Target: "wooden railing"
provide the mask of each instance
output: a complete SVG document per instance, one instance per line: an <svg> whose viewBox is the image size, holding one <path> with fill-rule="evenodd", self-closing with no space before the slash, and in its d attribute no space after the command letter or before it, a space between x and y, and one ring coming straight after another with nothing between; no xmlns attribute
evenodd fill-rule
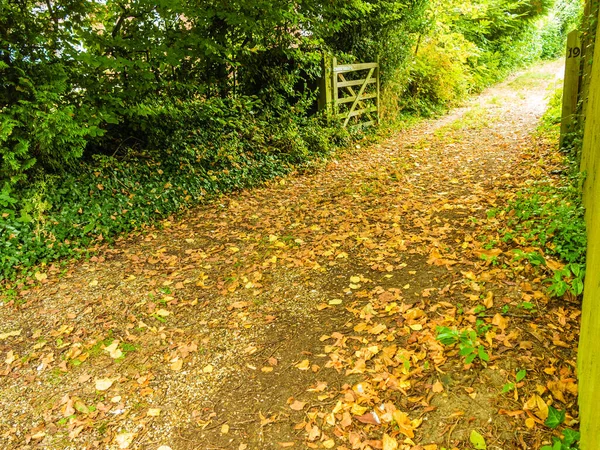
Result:
<svg viewBox="0 0 600 450"><path fill-rule="evenodd" d="M353 126L362 127L377 125L380 119L380 66L378 62L353 64L346 64L338 65L336 57L324 57L323 77L320 88L319 108L326 112L327 116L332 119L341 120L343 127Z"/></svg>

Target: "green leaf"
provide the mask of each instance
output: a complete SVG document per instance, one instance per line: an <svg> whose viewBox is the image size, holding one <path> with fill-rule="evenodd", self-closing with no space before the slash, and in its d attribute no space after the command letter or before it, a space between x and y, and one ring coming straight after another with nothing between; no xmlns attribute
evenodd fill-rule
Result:
<svg viewBox="0 0 600 450"><path fill-rule="evenodd" d="M556 428L564 422L565 418L565 411L560 411L549 405L548 412L548 416L545 422L545 425L552 429Z"/></svg>
<svg viewBox="0 0 600 450"><path fill-rule="evenodd" d="M507 393L514 389L515 386L514 383L509 383L511 382L507 383L503 386L502 393Z"/></svg>
<svg viewBox="0 0 600 450"><path fill-rule="evenodd" d="M487 446L484 437L479 433L475 430L472 430L470 436L470 441L473 445L474 448L480 450L486 450Z"/></svg>
<svg viewBox="0 0 600 450"><path fill-rule="evenodd" d="M479 358L483 361L489 361L489 356L482 345L481 344L478 348L478 354Z"/></svg>
<svg viewBox="0 0 600 450"><path fill-rule="evenodd" d="M518 371L516 377L516 381L519 382L523 380L526 376L527 375L527 371L524 369Z"/></svg>
<svg viewBox="0 0 600 450"><path fill-rule="evenodd" d="M565 429L563 432L563 444L564 444L570 447L573 444L579 441L580 439L580 433L571 429Z"/></svg>

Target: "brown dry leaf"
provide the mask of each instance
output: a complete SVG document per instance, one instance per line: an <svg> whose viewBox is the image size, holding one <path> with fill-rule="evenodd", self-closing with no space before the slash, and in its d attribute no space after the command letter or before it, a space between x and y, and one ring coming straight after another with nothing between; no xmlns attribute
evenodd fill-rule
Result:
<svg viewBox="0 0 600 450"><path fill-rule="evenodd" d="M437 381L432 387L432 391L435 393L440 393L444 391L444 389L443 384L439 381Z"/></svg>
<svg viewBox="0 0 600 450"><path fill-rule="evenodd" d="M303 410L306 404L306 402L303 402L296 400L290 405L291 410L299 411Z"/></svg>
<svg viewBox="0 0 600 450"><path fill-rule="evenodd" d="M493 298L494 300L494 294L492 291L488 291L488 292L484 300L483 301L484 306L488 309L492 308L494 304Z"/></svg>
<svg viewBox="0 0 600 450"><path fill-rule="evenodd" d="M502 316L502 315L498 313L493 317L492 322L492 324L496 326L501 330L504 331L508 326L508 319Z"/></svg>
<svg viewBox="0 0 600 450"><path fill-rule="evenodd" d="M380 425L381 421L376 412L372 411L360 416L357 416L354 418L362 423L376 425Z"/></svg>
<svg viewBox="0 0 600 450"><path fill-rule="evenodd" d="M535 394L524 404L523 409L533 412L537 416L543 421L547 420L548 414L548 406L542 398L539 395Z"/></svg>

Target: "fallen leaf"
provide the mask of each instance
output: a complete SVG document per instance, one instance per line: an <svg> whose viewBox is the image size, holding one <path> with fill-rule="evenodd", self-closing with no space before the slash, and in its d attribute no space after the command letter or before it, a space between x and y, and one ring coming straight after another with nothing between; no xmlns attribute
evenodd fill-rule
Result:
<svg viewBox="0 0 600 450"><path fill-rule="evenodd" d="M398 449L398 444L397 440L387 434L383 434L382 445L382 450L394 450Z"/></svg>
<svg viewBox="0 0 600 450"><path fill-rule="evenodd" d="M486 450L487 446L484 437L479 433L475 430L472 430L470 436L470 441L473 445L475 449L482 450Z"/></svg>
<svg viewBox="0 0 600 450"><path fill-rule="evenodd" d="M0 333L0 340L4 340L8 338L9 337L15 337L20 335L22 330L14 330L16 331L12 331L4 333Z"/></svg>
<svg viewBox="0 0 600 450"><path fill-rule="evenodd" d="M309 369L310 367L310 361L308 360L303 360L302 362L298 363L295 367L299 369L304 371Z"/></svg>
<svg viewBox="0 0 600 450"><path fill-rule="evenodd" d="M299 411L303 410L306 404L306 402L303 402L296 400L290 405L291 410Z"/></svg>
<svg viewBox="0 0 600 450"><path fill-rule="evenodd" d="M136 434L132 433L121 433L117 435L116 434L115 440L117 444L119 449L125 449L129 447L129 446L132 442Z"/></svg>
<svg viewBox="0 0 600 450"><path fill-rule="evenodd" d="M176 359L176 360L171 362L170 366L169 366L171 370L176 371L180 371L182 368L183 364L183 360L181 359Z"/></svg>
<svg viewBox="0 0 600 450"><path fill-rule="evenodd" d="M102 378L104 379L96 379L95 382L95 386L96 390L101 391L105 391L109 389L113 384L115 380L107 378Z"/></svg>

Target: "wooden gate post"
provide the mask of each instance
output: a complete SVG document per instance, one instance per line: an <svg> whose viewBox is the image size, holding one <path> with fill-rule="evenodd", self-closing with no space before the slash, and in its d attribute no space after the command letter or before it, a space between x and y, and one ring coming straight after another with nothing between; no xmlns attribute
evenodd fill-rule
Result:
<svg viewBox="0 0 600 450"><path fill-rule="evenodd" d="M322 76L319 84L318 111L323 111L328 120L332 119L333 113L333 58L331 55L324 54L322 62Z"/></svg>
<svg viewBox="0 0 600 450"><path fill-rule="evenodd" d="M575 116L577 110L579 90L580 72L580 65L582 53L580 35L579 31L575 30L568 34L563 93L562 113L560 139L560 146L563 146L565 136L571 130L574 123L576 123Z"/></svg>
<svg viewBox="0 0 600 450"><path fill-rule="evenodd" d="M598 27L593 64L590 71L589 90L582 154L582 168L587 174L584 186L583 198L586 211L586 225L588 236L585 285L582 307L581 329L578 353L578 371L580 422L581 439L580 446L582 450L593 450L600 449L600 370L600 116L598 112L600 108L600 27Z"/></svg>

